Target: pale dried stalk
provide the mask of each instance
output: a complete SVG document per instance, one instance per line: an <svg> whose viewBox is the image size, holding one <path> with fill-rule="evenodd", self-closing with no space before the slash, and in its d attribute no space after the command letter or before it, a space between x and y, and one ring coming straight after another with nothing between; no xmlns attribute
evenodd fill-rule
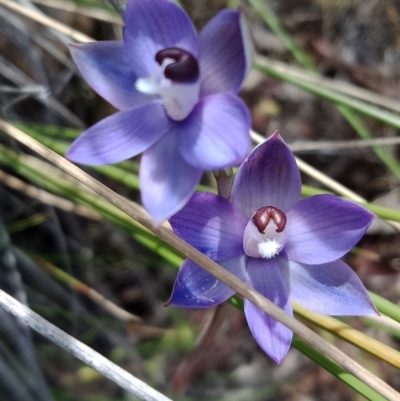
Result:
<svg viewBox="0 0 400 401"><path fill-rule="evenodd" d="M356 148L360 148L380 146L400 145L400 137L383 137L381 138L362 139L356 140L325 141L300 141L287 144L292 152L309 151L326 151L339 150L344 149L344 150Z"/></svg>
<svg viewBox="0 0 400 401"><path fill-rule="evenodd" d="M85 363L140 399L147 401L173 401L157 391L89 347L52 324L0 289L0 305L7 311L18 318L25 324L71 354Z"/></svg>
<svg viewBox="0 0 400 401"><path fill-rule="evenodd" d="M377 377L322 338L302 323L286 313L276 305L193 247L182 240L169 230L162 227L155 227L150 216L143 212L142 208L133 203L126 200L59 155L49 149L18 129L0 119L0 129L15 139L71 175L105 199L155 234L161 239L190 259L194 261L215 277L225 283L239 294L270 315L285 325L313 347L330 358L384 397L391 401L400 401L400 394L386 383Z"/></svg>
<svg viewBox="0 0 400 401"><path fill-rule="evenodd" d="M355 329L347 324L332 317L318 314L307 309L295 302L293 302L294 311L299 314L302 318L327 331L355 346L391 364L400 370L400 352L385 344ZM379 319L382 316L373 316Z"/></svg>

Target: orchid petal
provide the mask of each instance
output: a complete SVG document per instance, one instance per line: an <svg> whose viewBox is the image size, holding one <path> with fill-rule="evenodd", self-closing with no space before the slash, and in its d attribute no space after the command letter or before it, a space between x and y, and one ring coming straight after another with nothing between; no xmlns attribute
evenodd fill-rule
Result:
<svg viewBox="0 0 400 401"><path fill-rule="evenodd" d="M327 263L338 259L348 252L354 247L364 234L374 218L373 214L360 206L331 195L318 195L302 200L287 213L287 221L285 230L287 234L287 241L284 250L287 259L309 264L318 264Z"/></svg>
<svg viewBox="0 0 400 401"><path fill-rule="evenodd" d="M158 225L182 208L190 198L199 182L202 174L202 170L197 169L186 163L179 153L177 142L177 134L173 128L171 131L143 154L141 163L140 178L142 201L144 205Z"/></svg>
<svg viewBox="0 0 400 401"><path fill-rule="evenodd" d="M366 315L377 314L376 310L362 283L356 274L347 264L340 260L320 265L308 265L296 262L278 258L279 262L287 278L290 288L290 297L295 301L314 312L329 315L338 315L342 316L349 315Z"/></svg>
<svg viewBox="0 0 400 401"><path fill-rule="evenodd" d="M209 273L192 261L187 258L184 262L178 273L170 300L167 303L168 306L174 306L192 308L208 308L219 304L225 301L234 295L235 291ZM243 281L246 276L245 265L245 256L227 260L218 263Z"/></svg>
<svg viewBox="0 0 400 401"><path fill-rule="evenodd" d="M227 92L237 94L252 65L252 42L246 22L243 10L227 10L222 11L209 21L199 36L199 40L200 52L199 61L202 83L201 96L205 96L210 94Z"/></svg>
<svg viewBox="0 0 400 401"><path fill-rule="evenodd" d="M158 65L155 59L156 54L161 50L175 47L190 52L196 59L198 56L198 41L196 32L191 21L183 9L173 2L168 0L131 0L127 2L124 18L125 25L124 30L124 39L126 55L130 62L135 73L141 77L148 77Z"/></svg>
<svg viewBox="0 0 400 401"><path fill-rule="evenodd" d="M101 96L115 107L123 111L138 107L152 100L154 97L143 94L135 89L135 82L137 78L133 72L126 58L123 43L115 41L103 41L83 44L71 44L70 47L72 57L82 75L91 87Z"/></svg>
<svg viewBox="0 0 400 401"><path fill-rule="evenodd" d="M250 120L247 108L239 98L235 96L227 94L216 94L201 99L196 106L189 117L178 126L179 134L179 145L183 158L190 164L200 169L207 170L215 170L233 166L239 164L247 154L250 146L249 127L250 129Z"/></svg>
<svg viewBox="0 0 400 401"><path fill-rule="evenodd" d="M100 165L116 163L125 160L142 152L151 146L164 135L173 126L173 122L167 117L163 107L161 101L154 101L140 107L132 110L117 113L104 119L89 129L73 142L66 155L69 160L79 163L90 165Z"/></svg>
<svg viewBox="0 0 400 401"><path fill-rule="evenodd" d="M246 299L244 310L249 327L255 339L260 346L275 362L280 363L287 353L291 343L292 335L292 331ZM276 259L270 259L254 258L248 257L247 270L249 278L248 284L275 304L282 308L289 314L293 314L287 287L280 270L280 267Z"/></svg>
<svg viewBox="0 0 400 401"><path fill-rule="evenodd" d="M235 208L232 203L221 197L211 193L204 192L200 193L196 193L182 209L169 220L174 232L181 238L214 260L223 260L237 257L243 254L243 234L247 221Z"/></svg>
<svg viewBox="0 0 400 401"><path fill-rule="evenodd" d="M300 198L301 184L300 174L293 155L287 146L281 138L277 130L272 136L263 143L256 147L241 165L235 178L232 190L232 201L244 216L250 219L254 212L265 206L273 206L279 209L285 213L297 203Z"/></svg>

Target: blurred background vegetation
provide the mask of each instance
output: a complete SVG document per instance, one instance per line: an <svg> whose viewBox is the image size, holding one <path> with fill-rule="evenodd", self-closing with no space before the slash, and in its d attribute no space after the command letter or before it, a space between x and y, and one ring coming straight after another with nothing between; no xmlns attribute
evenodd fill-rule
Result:
<svg viewBox="0 0 400 401"><path fill-rule="evenodd" d="M224 306L216 318L211 310L186 310L163 307L169 297L181 257L116 209L63 173L2 133L0 139L0 287L61 328L176 400L265 401L359 400L363 398L293 348L279 367L262 353L251 336L242 313L231 305ZM395 0L252 0L242 4L249 19L257 51L268 67L254 69L245 84L241 95L251 110L254 130L267 137L277 128L299 157L371 202L398 210L400 202L398 146L363 146L353 141L362 138L394 138L398 137L400 102L400 2ZM62 155L71 141L86 128L116 110L93 92L78 74L68 52L69 37L11 9L0 2L0 116ZM0 308L0 401L114 401L134 399L93 370L30 331ZM346 260L356 271L368 288L396 304L399 300L400 236L390 227L379 221ZM122 20L109 4L99 0L12 0L28 10L42 13L97 40L121 39ZM86 170L119 194L139 202L138 158L116 165ZM317 328L324 337L400 391L400 376L397 369ZM186 0L181 2L199 29L222 8L240 6L237 0ZM378 326L375 320L352 318L345 322L395 349L399 347L400 327L393 322L387 327ZM377 114L346 108L346 102L331 97L354 90L354 86L366 90L358 96L370 96L369 105L386 108L394 119L378 109ZM313 69L323 77L342 82L345 89L312 83L305 87ZM293 67L297 65L310 75L293 78ZM323 188L319 182L304 175L303 184ZM215 187L212 176L204 175L203 186ZM271 60L284 62L283 73ZM212 317L212 330L207 328Z"/></svg>

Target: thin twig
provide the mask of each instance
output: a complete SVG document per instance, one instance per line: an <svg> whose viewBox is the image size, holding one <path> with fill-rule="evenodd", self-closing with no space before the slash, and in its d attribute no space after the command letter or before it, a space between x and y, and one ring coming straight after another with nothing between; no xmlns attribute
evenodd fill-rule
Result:
<svg viewBox="0 0 400 401"><path fill-rule="evenodd" d="M173 401L157 391L109 360L78 340L58 328L25 306L2 290L0 290L0 305L7 311L19 319L25 324L51 341L59 347L67 351L123 388L142 400L149 401Z"/></svg>
<svg viewBox="0 0 400 401"><path fill-rule="evenodd" d="M36 96L36 99L55 113L63 118L67 122L78 128L85 128L85 124L74 114L56 98L51 94L49 89L41 92L39 96ZM21 87L26 87L26 85L36 85L38 84L25 74L6 58L0 55L0 70L2 75L15 84ZM10 107L9 103L6 107Z"/></svg>
<svg viewBox="0 0 400 401"><path fill-rule="evenodd" d="M224 323L227 321L228 313L231 314L230 308L233 307L228 303L223 303L208 311L207 319L196 341L195 347L191 349L190 353L185 358L179 365L174 374L172 381L172 389L175 391L183 392L191 378L193 377L198 367L206 362L206 358L209 357L204 351L210 348L213 344Z"/></svg>
<svg viewBox="0 0 400 401"><path fill-rule="evenodd" d="M224 198L229 200L231 196L231 191L233 183L234 176L232 167L224 170L214 171L214 176L216 180L217 186L218 195L219 195Z"/></svg>
<svg viewBox="0 0 400 401"><path fill-rule="evenodd" d="M233 289L239 294L267 313L272 317L281 322L313 347L327 356L390 401L400 401L400 394L386 383L374 375L327 341L303 324L288 314L279 307L202 253L182 240L169 230L162 227L155 227L151 217L135 204L126 200L104 185L96 180L73 164L5 121L0 120L0 129L15 139L71 175L149 230L156 234L162 240L190 259L194 261L210 273Z"/></svg>
<svg viewBox="0 0 400 401"><path fill-rule="evenodd" d="M364 139L356 140L330 141L301 141L290 143L288 145L292 152L311 151L318 151L346 149L359 148L372 147L377 146L381 146L400 145L400 137L385 137L383 138Z"/></svg>

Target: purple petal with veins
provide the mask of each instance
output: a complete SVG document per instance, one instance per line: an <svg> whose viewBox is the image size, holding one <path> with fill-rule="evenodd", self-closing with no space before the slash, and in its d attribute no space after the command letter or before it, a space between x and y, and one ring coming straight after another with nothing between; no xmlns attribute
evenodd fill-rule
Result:
<svg viewBox="0 0 400 401"><path fill-rule="evenodd" d="M225 301L236 292L192 261L188 259L184 261L179 271L170 300L167 303L168 306L176 306L188 308L205 308L217 305ZM245 256L235 258L223 261L219 263L232 274L243 280L246 278L245 263Z"/></svg>
<svg viewBox="0 0 400 401"><path fill-rule="evenodd" d="M181 238L214 260L223 260L233 258L243 254L243 232L247 222L245 218L236 210L232 203L223 198L211 193L204 192L202 193L196 193L184 207L169 220L174 232Z"/></svg>
<svg viewBox="0 0 400 401"><path fill-rule="evenodd" d="M198 103L190 116L178 126L179 134L179 147L182 155L188 163L200 169L215 170L233 166L239 164L245 157L250 146L250 139L248 134L249 128L249 117L247 108L238 97L227 94L217 94L202 98Z"/></svg>
<svg viewBox="0 0 400 401"><path fill-rule="evenodd" d="M146 150L159 140L174 124L167 116L161 102L157 100L132 110L117 113L111 116L106 118L90 128L73 142L66 155L67 158L75 162L90 165L100 165L116 163L132 157Z"/></svg>
<svg viewBox="0 0 400 401"><path fill-rule="evenodd" d="M126 58L123 43L115 41L105 41L82 44L70 44L71 54L81 73L90 86L101 96L119 110L128 110L140 106L153 100L154 96L145 95L135 89L135 83L137 78Z"/></svg>
<svg viewBox="0 0 400 401"><path fill-rule="evenodd" d="M356 204L341 199L331 195L317 195L301 201L287 213L287 242L285 248L285 254L288 259L309 264L318 264L327 263L338 259L351 250L358 242L374 219L374 215L370 212Z"/></svg>
<svg viewBox="0 0 400 401"><path fill-rule="evenodd" d="M301 183L300 174L293 155L287 146L281 138L279 132L275 132L270 138L260 145L256 147L241 165L235 178L232 190L232 201L242 214L248 218L252 216L255 211L265 206L273 206L286 213L291 208L300 200Z"/></svg>
<svg viewBox="0 0 400 401"><path fill-rule="evenodd" d="M222 11L209 21L199 36L200 53L199 60L201 72L201 96L217 93L231 93L235 94L239 91L244 79L248 74L251 68L252 60L252 42L245 19L243 10L226 9Z"/></svg>
<svg viewBox="0 0 400 401"><path fill-rule="evenodd" d="M143 204L152 216L156 224L160 224L183 207L190 198L199 182L202 175L202 170L194 168L185 161L181 156L176 142L178 138L177 134L173 128L168 134L164 136L154 145L143 154L141 163L140 176L140 184Z"/></svg>
<svg viewBox="0 0 400 401"><path fill-rule="evenodd" d="M247 300L245 300L245 314L251 331L254 337L260 346L275 362L280 363L287 353L291 344L292 336L292 331ZM288 289L284 280L278 263L276 259L267 260L259 258L253 258L249 257L247 262L248 284L271 301L283 309L292 316L292 309L289 297Z"/></svg>
<svg viewBox="0 0 400 401"><path fill-rule="evenodd" d="M361 281L355 273L347 264L340 260L320 265L308 265L296 262L278 258L279 263L290 287L290 296L295 301L314 312L322 314L342 316L353 315L360 316L378 314Z"/></svg>

